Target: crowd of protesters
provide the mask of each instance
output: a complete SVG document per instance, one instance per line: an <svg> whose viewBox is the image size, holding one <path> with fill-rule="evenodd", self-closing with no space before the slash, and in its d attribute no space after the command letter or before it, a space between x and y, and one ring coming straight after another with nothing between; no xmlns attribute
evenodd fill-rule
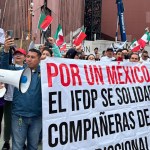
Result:
<svg viewBox="0 0 150 150"><path fill-rule="evenodd" d="M32 39L34 40L30 43L28 51L21 48L15 48L13 51L12 48L14 45L14 39L7 37L4 45L2 48L0 65L1 69L18 70L24 69L27 66L32 69L32 78L30 86L27 92L23 94L16 88L11 85L5 85L7 90L4 97L0 98L0 126L2 121L3 116L4 114L4 128L2 129L4 133L3 137L4 141L4 146L3 144L2 150L10 150L10 139L12 136L12 150L21 150L25 149L30 150L34 150L38 149L38 145L42 138L41 134L42 128L42 96L41 89L40 66L40 61L49 57L55 57L73 59L95 61L106 61L104 62L118 61L143 62L150 62L149 56L147 51L143 49L137 53L134 53L130 50L126 49L119 49L115 52L113 48L108 48L100 54L98 47L94 49L94 54L86 55L83 50L81 45L72 47L67 51L65 55L61 55L59 48L55 43L54 39L51 37L48 38L44 45L40 45L38 50L35 47L35 38ZM0 88L4 87L4 83L0 83ZM1 133L1 125L0 127L0 135Z"/></svg>

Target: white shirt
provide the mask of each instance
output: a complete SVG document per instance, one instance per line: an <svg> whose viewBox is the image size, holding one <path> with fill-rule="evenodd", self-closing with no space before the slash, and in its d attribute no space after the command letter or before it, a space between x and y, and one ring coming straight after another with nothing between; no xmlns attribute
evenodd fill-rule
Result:
<svg viewBox="0 0 150 150"><path fill-rule="evenodd" d="M140 60L142 62L150 62L150 58L146 59L148 60L143 60L141 57Z"/></svg>
<svg viewBox="0 0 150 150"><path fill-rule="evenodd" d="M108 58L110 57L106 56L103 56L105 57L101 57L100 61L104 61L111 62L113 60L115 60L115 57Z"/></svg>

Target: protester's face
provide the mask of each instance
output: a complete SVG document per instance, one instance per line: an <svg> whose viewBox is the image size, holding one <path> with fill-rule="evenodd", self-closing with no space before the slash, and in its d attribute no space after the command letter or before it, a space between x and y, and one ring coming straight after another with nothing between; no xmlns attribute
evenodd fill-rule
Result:
<svg viewBox="0 0 150 150"><path fill-rule="evenodd" d="M47 57L51 57L50 53L48 51L44 50L41 56L41 60L43 60Z"/></svg>
<svg viewBox="0 0 150 150"><path fill-rule="evenodd" d="M75 55L74 59L79 59L79 55Z"/></svg>
<svg viewBox="0 0 150 150"><path fill-rule="evenodd" d="M103 53L102 51L102 56L100 57L106 56L106 51L104 51Z"/></svg>
<svg viewBox="0 0 150 150"><path fill-rule="evenodd" d="M19 65L23 64L23 63L25 59L25 55L19 52L18 52L14 54L14 62L15 64L19 64Z"/></svg>
<svg viewBox="0 0 150 150"><path fill-rule="evenodd" d="M122 52L118 52L116 55L116 58L122 58L123 57L123 53Z"/></svg>
<svg viewBox="0 0 150 150"><path fill-rule="evenodd" d="M142 55L142 59L145 60L149 59L148 58L148 54L144 53Z"/></svg>
<svg viewBox="0 0 150 150"><path fill-rule="evenodd" d="M106 55L107 57L112 58L113 56L113 52L108 50L107 52L106 50Z"/></svg>
<svg viewBox="0 0 150 150"><path fill-rule="evenodd" d="M95 58L96 56L96 59L100 59L100 54L96 54Z"/></svg>
<svg viewBox="0 0 150 150"><path fill-rule="evenodd" d="M98 49L95 49L94 52L96 55L98 53Z"/></svg>
<svg viewBox="0 0 150 150"><path fill-rule="evenodd" d="M139 59L138 55L134 54L132 54L130 60L130 62L138 62L139 60Z"/></svg>
<svg viewBox="0 0 150 150"><path fill-rule="evenodd" d="M88 60L95 60L95 57L92 55L91 54L88 58Z"/></svg>
<svg viewBox="0 0 150 150"><path fill-rule="evenodd" d="M34 69L36 69L40 61L40 59L37 53L35 52L33 52L29 51L26 57L26 62L29 68Z"/></svg>

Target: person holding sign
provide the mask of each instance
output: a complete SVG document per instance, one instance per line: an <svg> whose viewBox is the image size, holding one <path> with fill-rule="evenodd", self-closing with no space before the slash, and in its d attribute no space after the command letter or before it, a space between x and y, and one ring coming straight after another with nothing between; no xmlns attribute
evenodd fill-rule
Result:
<svg viewBox="0 0 150 150"><path fill-rule="evenodd" d="M106 56L102 57L100 61L105 61L109 62L116 59L115 58L114 56L113 58L113 54L114 52L112 48L107 48L106 52Z"/></svg>
<svg viewBox="0 0 150 150"><path fill-rule="evenodd" d="M112 61L123 61L123 59L124 57L121 49L120 49L116 51L116 59Z"/></svg>
<svg viewBox="0 0 150 150"><path fill-rule="evenodd" d="M91 60L95 61L95 56L93 54L89 54L86 59L87 60Z"/></svg>
<svg viewBox="0 0 150 150"><path fill-rule="evenodd" d="M144 50L142 53L140 60L140 62L150 62L150 59L148 55L148 51Z"/></svg>
<svg viewBox="0 0 150 150"><path fill-rule="evenodd" d="M45 47L43 51L41 56L41 60L47 59L45 58L47 57L52 57L53 53L52 54L52 50L51 50L47 47Z"/></svg>
<svg viewBox="0 0 150 150"><path fill-rule="evenodd" d="M130 56L130 57L129 61L132 62L139 62L140 60L140 58L138 54L136 53L132 53Z"/></svg>

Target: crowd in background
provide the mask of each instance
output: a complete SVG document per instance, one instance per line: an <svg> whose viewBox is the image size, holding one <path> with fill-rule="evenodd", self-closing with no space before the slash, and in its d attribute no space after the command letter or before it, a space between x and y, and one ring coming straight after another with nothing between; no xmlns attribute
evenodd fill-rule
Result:
<svg viewBox="0 0 150 150"><path fill-rule="evenodd" d="M146 62L150 62L149 56L147 51L143 49L136 53L129 50L125 48L116 50L115 52L113 48L108 48L101 53L98 48L94 48L94 54L85 55L82 45L74 46L67 50L66 54L61 54L59 47L55 43L54 38L50 37L46 40L45 44L41 44L37 50L35 47L35 42L36 38L33 38L29 46L28 51L23 49L14 47L15 43L14 44L14 39L7 37L1 51L1 58L0 65L1 69L18 70L24 69L27 66L32 69L32 79L31 84L27 92L23 94L16 88L11 85L5 85L6 89L7 89L6 93L4 97L0 98L0 124L2 121L3 115L4 113L4 128L1 130L4 130L4 136L3 134L4 144L1 150L6 150L10 149L10 139L12 136L12 150L21 150L25 149L32 150L36 150L38 146L42 139L42 95L41 90L40 67L40 61L49 57L53 57L73 59L95 61L104 61L109 63L112 61L141 62L139 63ZM3 88L4 84L2 82L0 88Z"/></svg>

